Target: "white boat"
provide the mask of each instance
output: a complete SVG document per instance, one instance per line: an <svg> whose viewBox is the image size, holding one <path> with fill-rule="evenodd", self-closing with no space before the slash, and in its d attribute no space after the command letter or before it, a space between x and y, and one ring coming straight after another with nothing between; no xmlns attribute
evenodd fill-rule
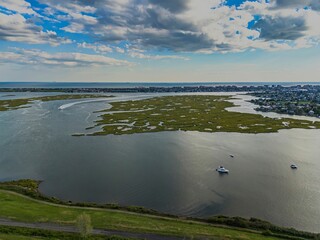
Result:
<svg viewBox="0 0 320 240"><path fill-rule="evenodd" d="M291 169L297 169L298 168L297 165L293 164L289 167L291 167Z"/></svg>
<svg viewBox="0 0 320 240"><path fill-rule="evenodd" d="M229 173L229 170L223 167L224 166L220 166L215 170L218 171L220 173L225 174Z"/></svg>

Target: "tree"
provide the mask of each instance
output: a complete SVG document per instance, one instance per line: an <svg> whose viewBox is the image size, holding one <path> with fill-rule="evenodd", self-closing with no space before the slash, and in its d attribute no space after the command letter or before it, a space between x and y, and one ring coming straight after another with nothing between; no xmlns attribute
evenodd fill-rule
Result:
<svg viewBox="0 0 320 240"><path fill-rule="evenodd" d="M91 220L90 216L84 213L80 215L79 215L76 221L77 227L79 231L81 236L84 238L88 237L91 234L92 230Z"/></svg>

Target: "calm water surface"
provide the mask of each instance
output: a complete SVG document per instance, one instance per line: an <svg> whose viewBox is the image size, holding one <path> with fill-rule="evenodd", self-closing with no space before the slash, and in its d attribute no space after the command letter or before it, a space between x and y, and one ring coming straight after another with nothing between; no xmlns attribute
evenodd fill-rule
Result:
<svg viewBox="0 0 320 240"><path fill-rule="evenodd" d="M84 127L91 126L97 115L92 112L108 107L106 103L100 102L74 105L62 111L57 110L61 105L74 102L74 100L36 103L30 108L0 113L0 180L31 178L44 180L40 188L43 193L66 200L106 203L114 202L126 205L139 205L170 213L204 217L218 214L261 218L283 226L290 226L309 231L320 232L320 130L284 130L277 133L252 135L248 134L228 133L164 132L160 133L97 137L72 137L71 134L84 131ZM230 170L230 174L224 176L218 175L214 168L222 164ZM300 168L296 171L290 170L291 163L296 163ZM234 154L235 158L230 158L228 154Z"/></svg>

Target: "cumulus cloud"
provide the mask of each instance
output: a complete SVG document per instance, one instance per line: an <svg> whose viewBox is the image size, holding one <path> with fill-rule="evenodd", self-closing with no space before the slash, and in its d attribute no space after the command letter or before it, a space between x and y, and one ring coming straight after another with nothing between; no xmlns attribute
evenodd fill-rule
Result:
<svg viewBox="0 0 320 240"><path fill-rule="evenodd" d="M0 12L0 40L12 41L29 43L33 44L37 44L48 43L52 45L58 45L62 43L69 43L70 41L64 38L59 37L56 32L47 30L43 30L41 26L36 26L31 20L25 19L21 14L15 13L17 14L7 15Z"/></svg>
<svg viewBox="0 0 320 240"><path fill-rule="evenodd" d="M9 62L21 64L35 64L39 65L60 66L68 67L91 66L130 66L133 65L129 62L124 60L120 60L104 56L79 53L69 52L54 53L50 53L34 49L30 50L24 49L13 48L11 52L1 52L0 57L0 62L7 63Z"/></svg>
<svg viewBox="0 0 320 240"><path fill-rule="evenodd" d="M70 22L69 24L61 29L67 32L74 33L84 33L87 26L98 24L98 20L92 14L96 12L96 8L92 6L87 5L91 3L89 1L88 4L83 4L81 3L85 1L67 1L43 0L39 0L39 2L48 6L46 9L45 13L49 17L54 14L58 20Z"/></svg>
<svg viewBox="0 0 320 240"><path fill-rule="evenodd" d="M74 1L80 6L79 10L90 7L95 10L96 22L81 21L81 19L74 17L75 13L75 9L67 7L70 2L58 0L54 1L50 0L41 2L56 10L58 19L69 17L69 24L62 29L66 31L88 33L102 41L114 43L121 41L128 41L132 44L143 46L147 48L165 48L176 51L196 51L206 49L211 47L215 44L207 38L206 33L200 32L196 25L187 20L182 16L185 11L190 8L189 4L190 0L170 1L140 0L127 0L113 1L109 0L101 1ZM77 9L77 14L85 14ZM59 12L62 13L59 17Z"/></svg>
<svg viewBox="0 0 320 240"><path fill-rule="evenodd" d="M32 8L30 3L24 0L1 0L0 2L0 6L7 9L8 10L16 13L20 13L34 15L32 14L36 15L37 14Z"/></svg>
<svg viewBox="0 0 320 240"><path fill-rule="evenodd" d="M272 2L275 6L275 8L302 8L309 7L315 10L319 11L320 9L320 1L318 0L273 0Z"/></svg>
<svg viewBox="0 0 320 240"><path fill-rule="evenodd" d="M287 49L287 46L298 47L303 38L316 37L310 33L310 21L307 21L307 11L311 12L317 9L319 1L309 0L278 0L268 1L264 0L256 1L245 1L239 6L228 6L224 0L199 1L193 0L121 0L117 1L107 0L94 0L89 2L84 0L78 0L74 2L78 7L73 9L67 6L71 3L60 0L50 0L42 3L68 15L71 21L63 30L71 32L85 32L97 39L108 44L115 44L125 40L137 48L147 50L164 49L176 52L200 52L204 53L221 52L237 52L252 48L259 48L274 50L276 45L280 49ZM91 21L82 21L80 16L85 17L88 11L95 14ZM251 24L257 16L260 18L255 23ZM279 47L282 43L278 40L283 40L284 47ZM301 7L301 12L297 11L296 7ZM294 41L289 45L286 40ZM312 10L305 10L306 6Z"/></svg>
<svg viewBox="0 0 320 240"><path fill-rule="evenodd" d="M125 49L124 48L116 47L114 48L116 52L124 54L122 53L125 53Z"/></svg>
<svg viewBox="0 0 320 240"><path fill-rule="evenodd" d="M309 47L319 42L320 35L318 25L320 14L320 0L269 0L243 1L241 5L231 6L228 0L206 0L202 1L194 0L90 0L76 0L72 1L58 0L38 0L47 7L42 13L47 17L53 17L62 22L60 29L66 32L83 34L90 39L101 43L106 46L116 46L122 42L129 43L137 49L152 50L167 50L175 52L198 52L203 53L222 52L240 52L249 49L263 49L268 50ZM86 45L94 51L99 51L97 47ZM30 9L30 5L24 5L25 12ZM23 0L4 0L10 1L23 3ZM1 38L10 41L15 38ZM37 29L45 35L45 30ZM25 29L31 29L28 25Z"/></svg>
<svg viewBox="0 0 320 240"><path fill-rule="evenodd" d="M176 1L168 0L160 0L162 1L156 0L150 0L150 3L155 4L157 4L163 8L169 10L171 12L175 12L173 13L185 11L188 7L188 1L184 0L174 0Z"/></svg>
<svg viewBox="0 0 320 240"><path fill-rule="evenodd" d="M308 7L307 3L312 3L312 1L294 1L296 0L284 1L274 0L269 2L265 1L257 2L245 2L238 8L245 11L258 18L254 21L252 21L250 29L258 31L259 33L258 37L254 38L252 46L273 51L275 46L278 49L292 49L310 47L319 44L320 31L316 23L320 21L320 13L309 8Z"/></svg>
<svg viewBox="0 0 320 240"><path fill-rule="evenodd" d="M304 36L304 32L308 29L306 23L306 22L303 18L293 17L283 17L273 18L269 16L261 19L254 24L253 29L259 29L261 33L260 38L267 40L295 40Z"/></svg>
<svg viewBox="0 0 320 240"><path fill-rule="evenodd" d="M84 42L80 43L77 44L77 45L79 48L90 49L98 53L108 53L113 52L113 49L110 47L105 45L99 44L92 44Z"/></svg>

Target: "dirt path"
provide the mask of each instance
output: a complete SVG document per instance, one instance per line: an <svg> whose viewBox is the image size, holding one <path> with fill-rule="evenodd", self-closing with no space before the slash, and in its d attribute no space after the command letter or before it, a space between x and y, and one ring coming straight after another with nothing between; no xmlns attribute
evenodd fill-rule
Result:
<svg viewBox="0 0 320 240"><path fill-rule="evenodd" d="M36 229L48 230L61 232L72 233L78 233L78 231L76 227L69 225L62 225L50 223L33 223L19 222L6 219L1 219L0 217L0 225L3 226L22 227ZM110 236L119 236L129 238L147 239L154 240L158 240L162 239L167 240L180 240L184 238L182 238L162 235L149 233L135 233L122 231L110 230L93 229L91 234Z"/></svg>

